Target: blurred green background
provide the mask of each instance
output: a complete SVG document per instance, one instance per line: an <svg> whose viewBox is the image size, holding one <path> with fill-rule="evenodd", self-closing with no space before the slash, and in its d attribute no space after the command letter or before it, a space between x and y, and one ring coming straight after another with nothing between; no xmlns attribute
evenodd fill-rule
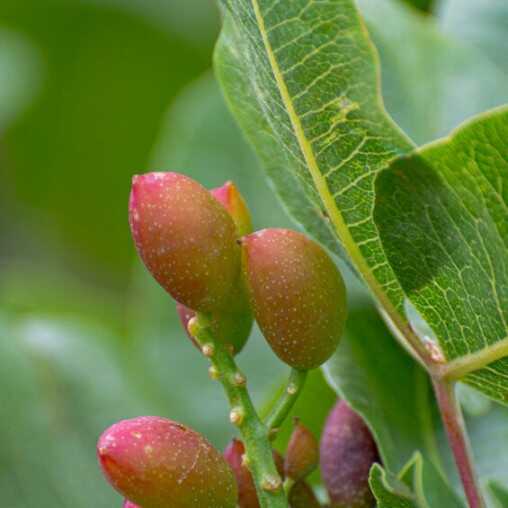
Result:
<svg viewBox="0 0 508 508"><path fill-rule="evenodd" d="M152 170L183 171L211 187L233 178L249 201L256 227L291 225L225 107L211 70L213 46L219 30L219 14L211 0L4 0L0 1L0 381L0 503L6 508L110 508L121 505L120 498L105 484L96 465L95 443L100 431L118 419L144 414L159 414L182 421L207 435L218 446L224 446L231 436L221 389L208 381L206 363L188 343L177 322L173 303L144 271L135 254L127 225L127 204L131 175ZM402 5L410 0L360 0L370 29L381 53L385 96L390 112L419 144L441 135L469 115L506 100L508 12L501 0L471 1L467 16L459 0L442 1L434 18L426 13L436 2L414 1L424 12ZM257 404L265 404L287 370L273 357L257 331L239 360L246 372ZM298 410L317 431L335 397L318 372L312 378ZM414 42L401 54L401 40Z"/></svg>

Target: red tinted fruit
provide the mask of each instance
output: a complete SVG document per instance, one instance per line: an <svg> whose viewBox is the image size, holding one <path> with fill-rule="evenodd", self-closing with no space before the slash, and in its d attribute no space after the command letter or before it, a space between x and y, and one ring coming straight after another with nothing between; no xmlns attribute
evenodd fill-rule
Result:
<svg viewBox="0 0 508 508"><path fill-rule="evenodd" d="M224 451L224 456L234 473L238 488L238 508L259 508L259 503L253 479L249 470L244 463L243 458L245 451L243 443L234 438ZM274 451L274 461L281 477L283 473L283 459L278 453Z"/></svg>
<svg viewBox="0 0 508 508"><path fill-rule="evenodd" d="M360 416L351 409L346 402L340 400L331 412L326 422L321 441L321 452L320 457L321 473L330 498L331 504L334 508L371 508L376 505L368 483L370 467L378 460L377 448L370 431Z"/></svg>
<svg viewBox="0 0 508 508"><path fill-rule="evenodd" d="M239 237L243 236L252 232L252 223L249 210L243 197L233 182L228 181L223 186L210 191L215 198L224 206L231 216L235 224L237 231Z"/></svg>
<svg viewBox="0 0 508 508"><path fill-rule="evenodd" d="M97 451L99 461L104 474L113 487L132 502L146 508L194 508L201 506L211 508L236 508L237 491L233 473L220 453L212 447L204 437L192 430L178 423L160 417L140 417L118 422L103 433L98 442Z"/></svg>
<svg viewBox="0 0 508 508"><path fill-rule="evenodd" d="M304 478L312 472L317 466L319 458L319 446L317 441L313 434L300 421L296 420L294 429L290 438L287 449L284 466L285 476L296 482Z"/></svg>
<svg viewBox="0 0 508 508"><path fill-rule="evenodd" d="M304 481L297 482L291 489L289 496L289 502L290 508L321 508L321 505L317 499L311 487Z"/></svg>
<svg viewBox="0 0 508 508"><path fill-rule="evenodd" d="M302 234L287 229L265 229L242 238L243 264L246 282L255 317L265 337L276 354L286 363L296 368L304 370L317 367L326 361L335 350L343 332L346 314L345 289L342 278L334 263L322 247Z"/></svg>
<svg viewBox="0 0 508 508"><path fill-rule="evenodd" d="M192 179L178 173L150 173L133 178L130 200L130 225L137 249L145 264L157 281L179 302L192 309L204 312L213 312L225 306L239 274L239 251L236 242L237 234L234 222L224 207L203 187Z"/></svg>

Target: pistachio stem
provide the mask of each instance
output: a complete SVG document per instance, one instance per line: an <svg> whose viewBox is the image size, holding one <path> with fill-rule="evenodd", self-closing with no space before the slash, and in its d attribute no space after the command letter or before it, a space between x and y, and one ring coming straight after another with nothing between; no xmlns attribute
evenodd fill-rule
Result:
<svg viewBox="0 0 508 508"><path fill-rule="evenodd" d="M443 423L445 427L450 445L469 506L469 508L485 508L485 503L482 496L477 476L475 471L468 437L463 418L462 412L455 395L455 383L443 380L433 379L433 384L437 400Z"/></svg>
<svg viewBox="0 0 508 508"><path fill-rule="evenodd" d="M287 384L283 392L273 408L265 419L265 424L271 433L269 435L271 439L276 437L277 432L291 410L299 396L305 384L308 372L292 368L290 374Z"/></svg>
<svg viewBox="0 0 508 508"><path fill-rule="evenodd" d="M268 431L261 421L255 409L248 392L245 378L238 368L231 354L223 344L215 339L211 331L209 318L205 314L199 313L189 323L188 327L191 334L206 353L212 364L225 391L231 407L230 420L240 430L246 451L246 461L253 477L258 497L260 508L288 508L288 503L282 485L282 481L278 473L274 462L271 444L268 438Z"/></svg>

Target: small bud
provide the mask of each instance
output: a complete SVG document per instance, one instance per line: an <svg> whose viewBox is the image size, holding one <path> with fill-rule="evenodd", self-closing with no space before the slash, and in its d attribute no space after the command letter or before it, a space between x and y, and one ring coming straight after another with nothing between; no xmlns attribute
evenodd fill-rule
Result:
<svg viewBox="0 0 508 508"><path fill-rule="evenodd" d="M284 466L285 476L296 482L306 477L317 467L319 458L319 446L317 441L313 434L298 420L296 420L294 429L290 438L287 449Z"/></svg>
<svg viewBox="0 0 508 508"><path fill-rule="evenodd" d="M379 460L377 448L370 431L359 415L352 410L346 402L340 400L332 410L326 422L321 440L321 457L320 462L322 476L333 507L340 508L372 508L376 504L369 487L368 479L370 469L373 463Z"/></svg>
<svg viewBox="0 0 508 508"><path fill-rule="evenodd" d="M246 282L255 317L264 335L272 348L281 360L295 368L305 370L317 367L326 361L335 350L343 331L346 317L345 290L342 278L334 263L322 247L302 234L290 230L280 229L266 229L242 238L243 264Z"/></svg>
<svg viewBox="0 0 508 508"><path fill-rule="evenodd" d="M140 506L135 504L128 500L125 500L123 506L123 508L141 508Z"/></svg>
<svg viewBox="0 0 508 508"><path fill-rule="evenodd" d="M242 407L234 407L230 412L230 422L236 426L241 426L244 420L245 415L244 411Z"/></svg>
<svg viewBox="0 0 508 508"><path fill-rule="evenodd" d="M252 223L250 213L243 197L233 182L228 181L221 187L213 189L209 192L224 206L231 216L235 224L238 236L240 237L252 232Z"/></svg>
<svg viewBox="0 0 508 508"><path fill-rule="evenodd" d="M183 175L175 173L151 173L133 178L130 200L130 225L137 249L145 264L157 281L179 302L192 309L204 312L212 312L224 307L238 277L240 260L236 240L237 236L235 224L223 206L199 183Z"/></svg>
<svg viewBox="0 0 508 508"><path fill-rule="evenodd" d="M215 366L211 365L208 370L209 374L209 377L213 380L218 380L220 377L220 373L218 369Z"/></svg>
<svg viewBox="0 0 508 508"><path fill-rule="evenodd" d="M282 482L280 478L281 477L275 476L266 476L261 483L261 486L265 491L270 492L275 492L279 490L282 486Z"/></svg>
<svg viewBox="0 0 508 508"><path fill-rule="evenodd" d="M182 425L167 419L156 417L140 417L118 422L103 433L98 442L97 451L99 462L106 478L116 490L135 503L147 508L186 508L197 506L213 508L236 508L237 491L233 474L227 463L203 436Z"/></svg>
<svg viewBox="0 0 508 508"><path fill-rule="evenodd" d="M202 347L202 352L205 357L209 358L213 357L213 356L215 352L215 348L213 344L204 344Z"/></svg>
<svg viewBox="0 0 508 508"><path fill-rule="evenodd" d="M236 282L230 298L225 306L223 310L211 313L210 318L210 324L212 332L215 338L227 346L231 346L233 350L233 355L239 353L244 346L251 332L253 321L252 312L244 288L239 286L244 283L239 278ZM189 328L196 313L184 305L177 303L177 312L183 327L195 346L199 348L193 336L193 330Z"/></svg>
<svg viewBox="0 0 508 508"><path fill-rule="evenodd" d="M239 496L238 501L239 508L259 508L259 504L255 487L252 476L247 466L248 460L243 443L238 440L234 439L227 447L224 453L226 460L231 467L234 473L238 487ZM282 474L283 464L283 460L278 453L274 451L274 458L279 474Z"/></svg>
<svg viewBox="0 0 508 508"><path fill-rule="evenodd" d="M290 508L321 508L321 504L316 497L312 489L305 481L300 481L295 484L292 487L289 494L289 502Z"/></svg>
<svg viewBox="0 0 508 508"><path fill-rule="evenodd" d="M235 374L233 376L232 382L235 386L240 387L241 387L245 386L247 381L244 375L240 372L235 372Z"/></svg>

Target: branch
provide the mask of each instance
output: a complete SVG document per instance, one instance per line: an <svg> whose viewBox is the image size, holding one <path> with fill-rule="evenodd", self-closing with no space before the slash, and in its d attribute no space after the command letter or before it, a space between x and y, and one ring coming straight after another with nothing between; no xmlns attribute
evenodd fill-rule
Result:
<svg viewBox="0 0 508 508"><path fill-rule="evenodd" d="M270 433L269 435L270 439L274 439L280 427L293 407L303 388L307 377L308 371L303 371L292 368L288 381L283 393L278 400L276 404L265 419L265 424Z"/></svg>
<svg viewBox="0 0 508 508"><path fill-rule="evenodd" d="M188 325L189 331L201 347L203 354L209 358L212 364L211 371L212 376L220 381L224 388L231 407L230 418L231 422L239 428L246 450L246 462L252 474L257 491L260 508L288 508L288 503L282 485L282 481L278 473L274 462L272 449L268 436L268 431L259 418L248 393L246 386L246 379L237 366L232 356L225 346L215 339L211 332L209 319L204 314L198 314Z"/></svg>

